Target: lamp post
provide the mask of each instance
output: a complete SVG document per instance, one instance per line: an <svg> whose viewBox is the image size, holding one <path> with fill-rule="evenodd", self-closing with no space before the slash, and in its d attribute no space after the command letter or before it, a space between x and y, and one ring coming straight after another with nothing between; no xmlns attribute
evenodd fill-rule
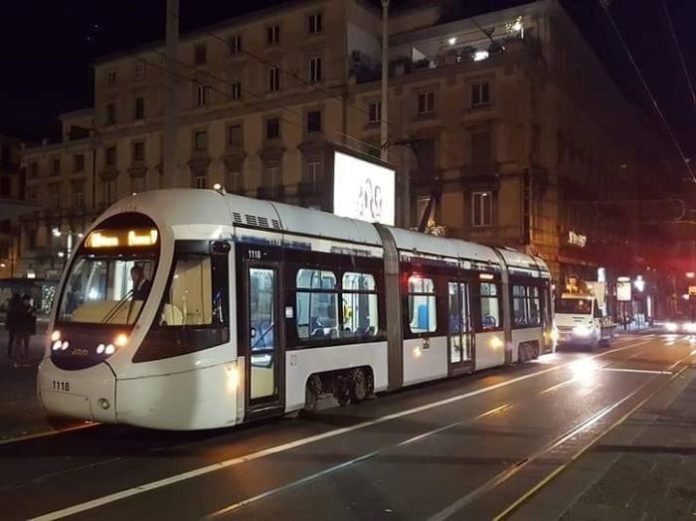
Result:
<svg viewBox="0 0 696 521"><path fill-rule="evenodd" d="M85 236L80 232L75 232L71 230L64 232L58 227L53 227L52 232L53 236L57 238L66 237L66 247L64 251L61 247L58 253L58 258L64 259L63 263L65 264L70 256L73 250L74 238L81 239Z"/></svg>

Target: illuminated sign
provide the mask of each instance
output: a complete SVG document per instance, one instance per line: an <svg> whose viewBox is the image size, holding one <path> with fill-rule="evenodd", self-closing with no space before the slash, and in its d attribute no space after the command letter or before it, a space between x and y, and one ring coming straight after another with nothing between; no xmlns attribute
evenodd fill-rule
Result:
<svg viewBox="0 0 696 521"><path fill-rule="evenodd" d="M340 152L335 152L334 159L334 185L333 190L334 214L346 217L389 225L395 225L395 170Z"/></svg>
<svg viewBox="0 0 696 521"><path fill-rule="evenodd" d="M98 230L89 234L85 242L85 247L90 248L99 249L123 247L139 247L152 246L158 243L158 233L156 229L149 228L147 229L115 230Z"/></svg>
<svg viewBox="0 0 696 521"><path fill-rule="evenodd" d="M105 235L101 232L92 232L89 236L86 242L87 246L93 248L98 248L119 247L119 238L114 236L109 236Z"/></svg>
<svg viewBox="0 0 696 521"><path fill-rule="evenodd" d="M628 302L632 301L632 293L631 282L628 277L619 277L617 281L616 288L616 295L617 301Z"/></svg>
<svg viewBox="0 0 696 521"><path fill-rule="evenodd" d="M158 235L157 230L152 229L145 233L140 234L135 230L130 230L128 233L128 246L150 246L156 244Z"/></svg>
<svg viewBox="0 0 696 521"><path fill-rule="evenodd" d="M587 236L571 230L568 233L568 243L571 245L577 246L582 248L585 247L587 240Z"/></svg>

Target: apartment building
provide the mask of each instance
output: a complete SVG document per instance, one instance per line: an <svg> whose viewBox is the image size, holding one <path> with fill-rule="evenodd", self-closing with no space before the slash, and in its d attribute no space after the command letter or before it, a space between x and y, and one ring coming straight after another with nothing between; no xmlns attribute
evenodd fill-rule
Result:
<svg viewBox="0 0 696 521"><path fill-rule="evenodd" d="M162 42L106 57L95 64L95 97L93 109L63 115L64 141L26 149L27 198L45 205L43 210L22 224L24 267L53 274L90 221L111 202L135 192L165 187L209 188L218 182L231 192L319 208L330 208L331 193L328 151L336 144L377 156L384 145L397 172L397 223L411 228L421 224L434 233L520 248L545 257L558 282L573 277L596 278L597 268L612 265L617 275L631 258L624 253L634 246L622 212L597 213L597 201L636 197L653 163L645 144L650 137L639 113L624 100L557 0L545 0L464 20L449 20L437 4L390 14L388 143L380 143L381 10L359 0L295 1L182 36L171 72L176 88L178 131L175 171L164 171L162 126L165 50Z"/></svg>
<svg viewBox="0 0 696 521"><path fill-rule="evenodd" d="M633 215L621 201L637 199L656 190L648 184L658 168L652 149L657 139L643 115L625 100L571 20L556 1L542 1L466 19L405 30L390 37L389 132L389 161L396 165L402 185L396 191L405 195L401 208L403 224L427 226L431 231L496 245L515 247L544 257L561 285L571 279L615 278L631 271L636 257L646 254ZM380 82L376 76L356 83L350 102L363 109L361 117L350 118L349 134L367 143L366 153L379 144ZM412 12L414 19L433 10L428 8Z"/></svg>
<svg viewBox="0 0 696 521"><path fill-rule="evenodd" d="M19 231L17 220L20 215L32 208L21 200L24 198L24 177L21 167L22 143L21 139L13 135L0 133L0 278L14 277L19 251L18 239Z"/></svg>

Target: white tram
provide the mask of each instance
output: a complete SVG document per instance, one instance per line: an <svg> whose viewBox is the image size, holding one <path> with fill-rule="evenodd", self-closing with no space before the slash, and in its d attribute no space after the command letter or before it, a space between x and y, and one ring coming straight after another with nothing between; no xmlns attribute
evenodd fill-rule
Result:
<svg viewBox="0 0 696 521"><path fill-rule="evenodd" d="M553 349L550 276L544 261L510 250L492 248L344 218L306 209L206 190L146 191L113 204L94 224L72 256L61 282L45 354L38 373L38 394L48 414L163 429L201 429L221 427L323 405L326 401L357 402L373 393L530 359Z"/></svg>

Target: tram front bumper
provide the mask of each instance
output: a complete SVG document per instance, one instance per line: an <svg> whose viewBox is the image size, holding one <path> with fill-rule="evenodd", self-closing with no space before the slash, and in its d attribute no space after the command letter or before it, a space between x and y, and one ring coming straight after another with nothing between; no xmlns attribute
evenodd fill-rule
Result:
<svg viewBox="0 0 696 521"><path fill-rule="evenodd" d="M116 386L115 377L109 366L105 362L85 369L73 371L62 370L54 365L50 358L45 358L39 366L37 381L37 391L39 399L47 414L54 416L61 416L92 421L112 423L116 423L116 397L115 392Z"/></svg>

